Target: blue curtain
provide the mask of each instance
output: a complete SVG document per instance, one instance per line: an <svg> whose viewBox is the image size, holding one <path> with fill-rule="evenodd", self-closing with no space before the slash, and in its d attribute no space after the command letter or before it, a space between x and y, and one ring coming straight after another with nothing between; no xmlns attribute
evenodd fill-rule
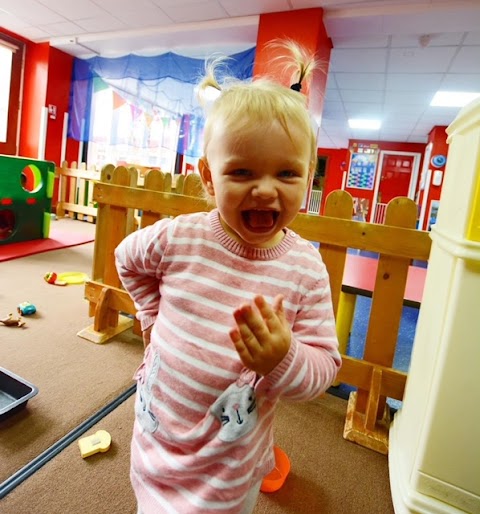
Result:
<svg viewBox="0 0 480 514"><path fill-rule="evenodd" d="M203 127L203 117L195 97L195 88L205 71L205 60L192 58L171 53L151 57L132 55L116 58L95 57L90 59L75 59L74 63L70 101L68 136L76 140L85 142L92 139L92 106L94 102L94 95L107 88L111 88L115 94L135 108L139 109L148 116L163 116L167 113L174 118L180 119L180 135L177 149L180 153L194 157L200 155L199 144ZM230 56L223 69L224 74L244 80L252 77L255 52L255 47Z"/></svg>

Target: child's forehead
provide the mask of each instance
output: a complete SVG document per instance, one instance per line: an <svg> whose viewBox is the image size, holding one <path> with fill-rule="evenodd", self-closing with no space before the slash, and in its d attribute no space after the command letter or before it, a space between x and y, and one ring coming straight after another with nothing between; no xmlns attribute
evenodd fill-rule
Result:
<svg viewBox="0 0 480 514"><path fill-rule="evenodd" d="M290 137L295 137L297 134L304 133L304 125L297 119L291 119L284 116L266 116L243 115L236 117L229 116L219 117L212 125L213 132L221 133L225 131L231 134L235 134L239 138L249 138L253 134L263 133L266 138L273 129L279 129L278 132L283 133Z"/></svg>

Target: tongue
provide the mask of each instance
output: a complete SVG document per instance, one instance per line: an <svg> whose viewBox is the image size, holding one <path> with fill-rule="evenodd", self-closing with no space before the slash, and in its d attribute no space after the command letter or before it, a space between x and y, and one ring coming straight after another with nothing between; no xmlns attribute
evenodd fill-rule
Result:
<svg viewBox="0 0 480 514"><path fill-rule="evenodd" d="M274 224L274 220L273 211L265 211L253 210L248 212L248 221L250 225L254 228L271 228Z"/></svg>

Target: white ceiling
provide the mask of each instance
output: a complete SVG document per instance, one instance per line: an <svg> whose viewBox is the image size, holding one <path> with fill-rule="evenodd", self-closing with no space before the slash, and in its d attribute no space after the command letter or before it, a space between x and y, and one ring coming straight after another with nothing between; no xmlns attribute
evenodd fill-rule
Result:
<svg viewBox="0 0 480 514"><path fill-rule="evenodd" d="M36 42L49 41L51 45L79 57L98 55L109 57L130 54L152 55L172 51L185 55L204 58L213 52L233 53L255 46L258 27L259 14L315 7L324 7L324 23L333 43L323 115L318 140L319 146L329 148L347 148L349 139L372 139L381 141L426 142L430 130L436 125L448 125L458 113L458 108L429 107L430 100L437 90L480 91L480 0L188 0L0 0L0 26ZM346 120L351 117L378 117L383 121L380 131L349 130Z"/></svg>

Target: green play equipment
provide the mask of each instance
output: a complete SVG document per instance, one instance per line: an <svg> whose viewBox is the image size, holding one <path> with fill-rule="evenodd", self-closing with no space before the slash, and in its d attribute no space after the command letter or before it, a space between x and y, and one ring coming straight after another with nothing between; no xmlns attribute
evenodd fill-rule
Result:
<svg viewBox="0 0 480 514"><path fill-rule="evenodd" d="M0 155L0 245L30 240L48 238L50 226L52 197L54 188L55 162L4 155Z"/></svg>

